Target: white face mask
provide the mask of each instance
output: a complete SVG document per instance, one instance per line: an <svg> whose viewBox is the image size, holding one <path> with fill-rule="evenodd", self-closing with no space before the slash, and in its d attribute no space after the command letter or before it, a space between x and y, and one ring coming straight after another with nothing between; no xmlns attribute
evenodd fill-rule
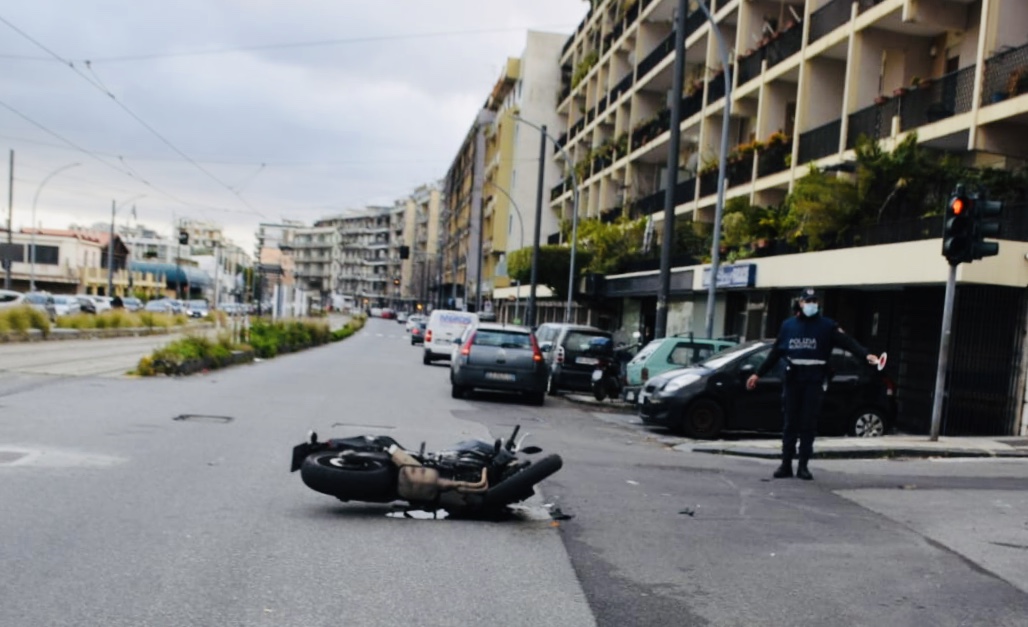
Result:
<svg viewBox="0 0 1028 627"><path fill-rule="evenodd" d="M803 303L802 308L803 314L808 317L813 316L817 314L819 309L817 303Z"/></svg>

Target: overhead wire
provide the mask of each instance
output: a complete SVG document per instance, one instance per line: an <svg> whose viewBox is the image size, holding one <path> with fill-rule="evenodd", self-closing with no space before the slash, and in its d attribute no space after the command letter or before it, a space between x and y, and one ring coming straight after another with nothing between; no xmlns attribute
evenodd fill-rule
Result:
<svg viewBox="0 0 1028 627"><path fill-rule="evenodd" d="M94 80L84 73L72 62L62 57L0 15L0 21L58 61L68 67L86 82L106 95L121 109L177 154L219 185L232 193L254 214L265 217L263 213L257 210L240 194L179 148L118 99L98 78ZM94 74L91 63L87 61L87 65Z"/></svg>

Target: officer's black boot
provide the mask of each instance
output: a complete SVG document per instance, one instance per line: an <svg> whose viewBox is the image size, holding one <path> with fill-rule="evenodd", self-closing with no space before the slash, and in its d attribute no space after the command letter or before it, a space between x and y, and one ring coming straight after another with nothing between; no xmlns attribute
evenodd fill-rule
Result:
<svg viewBox="0 0 1028 627"><path fill-rule="evenodd" d="M776 479L789 478L793 477L793 473L791 460L787 459L783 459L781 465L774 471L773 476Z"/></svg>
<svg viewBox="0 0 1028 627"><path fill-rule="evenodd" d="M806 480L812 480L813 476L808 469L806 460L801 460L798 464L796 475L799 479Z"/></svg>

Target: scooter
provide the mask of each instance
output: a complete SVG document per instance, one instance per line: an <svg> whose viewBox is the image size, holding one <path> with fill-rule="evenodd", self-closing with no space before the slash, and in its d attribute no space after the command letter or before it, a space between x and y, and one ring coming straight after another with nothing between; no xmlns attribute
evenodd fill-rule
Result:
<svg viewBox="0 0 1028 627"><path fill-rule="evenodd" d="M599 358L591 376L591 389L595 398L599 401L604 401L607 397L614 399L620 398L626 382L626 375L625 370L626 366L640 347L639 342L631 345L621 345L610 355Z"/></svg>
<svg viewBox="0 0 1028 627"><path fill-rule="evenodd" d="M534 486L562 468L561 456L553 454L533 461L527 457L543 451L537 446L522 447L524 437L517 439L520 426L516 426L510 438L488 442L481 440L466 440L444 451L426 452L424 442L418 452L408 451L391 437L367 435L321 441L313 431L307 441L294 447L290 472L299 470L304 484L312 490L346 501L385 503L403 500L418 509L443 509L450 512L481 513L501 511L509 505L526 500L534 494Z"/></svg>

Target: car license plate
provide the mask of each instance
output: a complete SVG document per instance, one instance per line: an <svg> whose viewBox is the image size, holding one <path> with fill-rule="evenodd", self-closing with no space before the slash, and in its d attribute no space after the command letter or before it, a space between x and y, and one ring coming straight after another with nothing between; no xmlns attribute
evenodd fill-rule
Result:
<svg viewBox="0 0 1028 627"><path fill-rule="evenodd" d="M501 381L514 381L516 376L512 373L486 372L484 377L487 379Z"/></svg>
<svg viewBox="0 0 1028 627"><path fill-rule="evenodd" d="M576 364L585 365L595 365L599 362L597 358L587 357L577 357L575 361Z"/></svg>

